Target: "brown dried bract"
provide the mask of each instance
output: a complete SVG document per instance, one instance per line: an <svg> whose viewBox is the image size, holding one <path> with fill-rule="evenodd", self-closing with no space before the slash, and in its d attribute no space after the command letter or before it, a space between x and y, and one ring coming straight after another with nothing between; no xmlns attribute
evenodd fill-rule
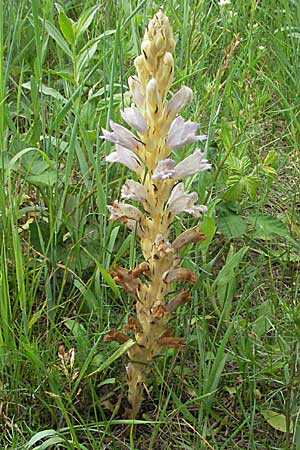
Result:
<svg viewBox="0 0 300 450"><path fill-rule="evenodd" d="M116 270L111 271L111 274L116 282L122 286L123 286L125 290L131 294L135 295L137 290L139 287L141 283L140 279L134 274L132 270L128 270L118 266L114 269Z"/></svg>
<svg viewBox="0 0 300 450"><path fill-rule="evenodd" d="M131 330L139 332L143 330L142 329L141 325L138 321L138 320L133 317L129 317L128 322L123 328L124 331Z"/></svg>
<svg viewBox="0 0 300 450"><path fill-rule="evenodd" d="M200 233L199 230L200 226L196 224L196 226L187 230L182 233L173 241L172 246L175 250L177 250L185 246L190 243L195 243L200 241L205 240L206 237L204 233Z"/></svg>
<svg viewBox="0 0 300 450"><path fill-rule="evenodd" d="M194 284L196 283L197 279L196 275L189 269L183 268L175 268L177 269L172 269L167 272L164 276L164 280L166 283L170 283L176 281L186 281L191 283Z"/></svg>
<svg viewBox="0 0 300 450"><path fill-rule="evenodd" d="M186 290L182 291L169 302L166 308L169 314L170 313L171 314L172 313L180 306L188 302L192 297L189 290Z"/></svg>
<svg viewBox="0 0 300 450"><path fill-rule="evenodd" d="M124 343L130 339L128 335L124 333L115 330L111 330L104 338L104 341L113 341L117 342L121 344Z"/></svg>
<svg viewBox="0 0 300 450"><path fill-rule="evenodd" d="M166 347L177 348L182 350L184 345L184 338L168 337L163 337L159 339L158 343L162 346Z"/></svg>

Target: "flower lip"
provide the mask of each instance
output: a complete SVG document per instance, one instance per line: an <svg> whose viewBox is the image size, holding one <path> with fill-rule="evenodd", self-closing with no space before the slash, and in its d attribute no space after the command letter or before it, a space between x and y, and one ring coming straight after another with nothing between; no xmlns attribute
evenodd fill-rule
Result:
<svg viewBox="0 0 300 450"><path fill-rule="evenodd" d="M133 100L137 107L143 108L145 103L145 96L144 96L141 84L137 77L133 76L129 77L128 82L129 87Z"/></svg>
<svg viewBox="0 0 300 450"><path fill-rule="evenodd" d="M211 166L205 158L203 153L198 149L196 149L195 152L180 162L176 165L175 161L169 158L164 160L160 160L157 165L153 173L152 178L166 179L170 178L174 178L174 180L179 180L187 176L189 176L199 172L207 170L211 168Z"/></svg>
<svg viewBox="0 0 300 450"><path fill-rule="evenodd" d="M169 199L167 203L167 207L173 214L177 214L181 212L186 212L192 215L196 218L200 217L200 213L207 211L207 207L204 205L195 205L195 203L198 199L198 195L196 192L188 193L184 193L184 184L181 182L174 186Z"/></svg>
<svg viewBox="0 0 300 450"><path fill-rule="evenodd" d="M191 89L185 86L183 86L180 90L176 92L168 103L167 108L167 115L174 117L175 117L186 104L186 103L192 99L192 95L193 93Z"/></svg>
<svg viewBox="0 0 300 450"><path fill-rule="evenodd" d="M196 141L202 141L207 139L207 135L195 135L198 128L198 123L193 121L189 120L185 122L181 116L178 116L172 121L168 135L167 142L168 147L172 148L172 149L192 143Z"/></svg>
<svg viewBox="0 0 300 450"><path fill-rule="evenodd" d="M211 166L205 158L204 153L197 149L192 154L180 162L175 166L175 170L174 177L177 180L194 174L200 172L207 170L211 168Z"/></svg>
<svg viewBox="0 0 300 450"><path fill-rule="evenodd" d="M122 187L121 192L121 198L128 199L139 200L137 201L143 202L147 201L148 194L146 188L140 183L133 180L126 180L126 181Z"/></svg>
<svg viewBox="0 0 300 450"><path fill-rule="evenodd" d="M175 163L172 159L168 158L169 159L160 160L157 165L153 173L152 178L155 179L157 178L162 179L167 179L173 177L175 173Z"/></svg>
<svg viewBox="0 0 300 450"><path fill-rule="evenodd" d="M121 115L124 120L129 125L141 133L145 133L147 129L147 124L145 119L143 115L140 110L136 107L135 106L131 106L131 107L126 108L122 111L121 109Z"/></svg>
<svg viewBox="0 0 300 450"><path fill-rule="evenodd" d="M109 131L103 128L102 129L103 134L103 138L113 143L118 144L131 150L137 150L141 143L129 130L122 126L110 120L110 124L112 131Z"/></svg>
<svg viewBox="0 0 300 450"><path fill-rule="evenodd" d="M123 164L131 170L136 171L140 168L142 164L140 160L135 153L128 149L118 144L116 144L116 151L111 153L105 158L107 162L118 162Z"/></svg>
<svg viewBox="0 0 300 450"><path fill-rule="evenodd" d="M126 224L126 220L129 219L136 221L138 221L141 219L142 215L141 211L137 208L131 205L122 202L114 201L112 205L108 205L107 207L111 213L110 220L115 220L122 219Z"/></svg>

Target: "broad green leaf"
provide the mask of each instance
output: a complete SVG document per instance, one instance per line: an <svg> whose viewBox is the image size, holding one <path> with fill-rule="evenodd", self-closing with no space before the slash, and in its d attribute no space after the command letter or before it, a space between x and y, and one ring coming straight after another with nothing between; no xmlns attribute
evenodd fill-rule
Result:
<svg viewBox="0 0 300 450"><path fill-rule="evenodd" d="M52 429L47 429L49 430L44 430L37 433L30 439L26 446L26 450L28 450L37 442L42 439L47 438L48 438L57 434L57 432L56 431Z"/></svg>
<svg viewBox="0 0 300 450"><path fill-rule="evenodd" d="M77 321L73 319L66 319L64 322L67 327L73 334L77 342L77 344L79 348L79 350L84 351L88 351L90 348L90 344L87 331L86 330L82 324L81 324Z"/></svg>
<svg viewBox="0 0 300 450"><path fill-rule="evenodd" d="M52 25L49 21L45 20L45 28L49 35L55 40L58 45L63 51L66 54L71 58L72 58L72 52L68 44L63 37L56 27Z"/></svg>
<svg viewBox="0 0 300 450"><path fill-rule="evenodd" d="M90 377L106 369L111 366L111 364L126 352L134 345L136 345L136 342L132 339L130 339L127 341L118 348L111 356L107 358L105 362L102 363L100 367L99 367L94 371L88 374L87 376Z"/></svg>
<svg viewBox="0 0 300 450"><path fill-rule="evenodd" d="M52 187L53 185L57 183L57 174L56 170L53 170L49 169L40 174L36 175L30 175L26 177L27 181L32 184L38 186L48 186Z"/></svg>
<svg viewBox="0 0 300 450"><path fill-rule="evenodd" d="M282 414L277 413L277 412L270 409L265 409L267 410L262 410L261 413L266 421L268 422L271 427L277 430L285 433L286 431L286 416ZM292 432L292 422L290 425L290 432Z"/></svg>
<svg viewBox="0 0 300 450"><path fill-rule="evenodd" d="M221 215L218 219L217 221L219 229L224 236L231 238L237 238L242 236L246 231L247 227L245 222L241 216L233 214L229 215Z"/></svg>
<svg viewBox="0 0 300 450"><path fill-rule="evenodd" d="M68 441L67 441L63 438L59 436L55 436L53 437L48 439L44 442L38 446L33 448L33 450L43 450L52 449L54 445L61 444L67 444ZM67 447L64 445L65 448L69 448Z"/></svg>
<svg viewBox="0 0 300 450"><path fill-rule="evenodd" d="M108 285L112 290L118 298L122 298L119 290L114 280L110 274L100 263L86 248L82 247L81 247L84 252L89 255L92 260L96 263L98 269L101 274L103 279Z"/></svg>
<svg viewBox="0 0 300 450"><path fill-rule="evenodd" d="M214 218L212 217L205 216L202 222L201 223L201 227L200 229L201 233L204 233L206 237L205 240L199 242L198 246L202 249L206 249L208 247L214 236L217 228L216 225Z"/></svg>
<svg viewBox="0 0 300 450"><path fill-rule="evenodd" d="M84 33L90 25L99 7L98 5L92 7L86 11L80 16L78 21L77 24L77 29L78 35L80 35Z"/></svg>
<svg viewBox="0 0 300 450"><path fill-rule="evenodd" d="M68 43L73 46L75 42L75 35L73 27L74 27L73 22L70 18L66 16L66 14L62 11L59 12L58 20L61 31L63 34Z"/></svg>
<svg viewBox="0 0 300 450"><path fill-rule="evenodd" d="M20 151L10 160L6 163L4 159L5 167L4 165L4 169L7 171L6 175L9 175L10 171L16 169L16 164L19 160L21 158L26 154L32 151L38 152L38 149L34 147L27 147L29 148L25 148Z"/></svg>
<svg viewBox="0 0 300 450"><path fill-rule="evenodd" d="M61 101L66 102L66 100L63 95L62 95L57 91L54 89L43 84L40 87L40 92L44 94L45 95L50 96L56 99ZM30 80L29 82L24 83L23 82L22 87L29 90L33 89L32 88Z"/></svg>
<svg viewBox="0 0 300 450"><path fill-rule="evenodd" d="M231 134L230 126L229 125L225 120L226 119L222 119L221 122L221 127L220 138L224 146L227 151L231 149L232 148L232 144L233 138Z"/></svg>
<svg viewBox="0 0 300 450"><path fill-rule="evenodd" d="M265 159L264 160L263 165L266 166L272 166L276 163L278 159L278 155L277 155L276 151L272 150L270 151L269 151Z"/></svg>
<svg viewBox="0 0 300 450"><path fill-rule="evenodd" d="M50 69L49 68L48 72L57 76L61 78L63 78L73 83L74 83L74 78L72 74L68 72L64 71L58 71Z"/></svg>
<svg viewBox="0 0 300 450"><path fill-rule="evenodd" d="M39 175L49 169L49 165L46 161L38 159L39 160L35 160L32 158L30 162L30 160L28 161L24 160L22 161L24 166L27 170L29 170L31 175Z"/></svg>
<svg viewBox="0 0 300 450"><path fill-rule="evenodd" d="M272 216L268 214L256 214L247 218L248 223L249 223L253 226L255 230L254 234L254 238L265 240L270 240L276 236L280 236L288 239L290 236L285 224L281 220L276 217Z"/></svg>
<svg viewBox="0 0 300 450"><path fill-rule="evenodd" d="M270 166L265 166L264 164L263 168L264 172L270 175L276 175L277 171L276 169Z"/></svg>
<svg viewBox="0 0 300 450"><path fill-rule="evenodd" d="M109 268L110 266L111 257L113 252L113 250L118 233L120 229L120 226L117 226L113 228L110 234L110 238L106 247L106 254L107 252L106 261L106 268Z"/></svg>
<svg viewBox="0 0 300 450"><path fill-rule="evenodd" d="M75 279L74 282L74 286L80 291L82 295L85 300L89 310L97 313L98 310L100 306L100 303L96 298L92 291L88 288L83 285L79 280Z"/></svg>
<svg viewBox="0 0 300 450"><path fill-rule="evenodd" d="M244 179L243 177L242 179L240 175L232 175L227 178L227 183L228 190L225 192L224 197L227 200L239 200L242 195L244 191L245 187L244 183Z"/></svg>
<svg viewBox="0 0 300 450"><path fill-rule="evenodd" d="M272 325L269 318L271 316L272 312L272 306L271 302L267 300L267 301L263 302L258 309L258 315L257 319L253 322L252 327L253 332L259 337L263 336L268 332Z"/></svg>
<svg viewBox="0 0 300 450"><path fill-rule="evenodd" d="M237 252L233 254L233 248L231 248L228 254L225 264L222 269L219 273L215 281L213 286L217 288L217 292L218 298L220 304L223 309L224 319L228 320L230 314L233 296L236 288L236 273L243 258L247 251L248 251L249 247L243 247Z"/></svg>
<svg viewBox="0 0 300 450"><path fill-rule="evenodd" d="M85 184L89 191L91 189L92 185L91 181L89 179L89 168L82 150L78 139L76 139L75 144L75 149L79 164L79 165L83 179Z"/></svg>
<svg viewBox="0 0 300 450"><path fill-rule="evenodd" d="M246 156L240 158L237 156L231 153L225 163L225 165L229 172L233 172L241 176L245 176L250 173L251 167L251 160Z"/></svg>
<svg viewBox="0 0 300 450"><path fill-rule="evenodd" d="M248 193L251 199L254 200L256 195L257 190L260 185L260 180L257 176L253 175L248 175L250 176L246 176L244 181L246 190Z"/></svg>
<svg viewBox="0 0 300 450"><path fill-rule="evenodd" d="M79 75L84 68L87 63L91 60L95 53L99 42L98 38L97 40L92 42L88 43L90 45L86 45L82 51L80 52L77 63L77 72Z"/></svg>

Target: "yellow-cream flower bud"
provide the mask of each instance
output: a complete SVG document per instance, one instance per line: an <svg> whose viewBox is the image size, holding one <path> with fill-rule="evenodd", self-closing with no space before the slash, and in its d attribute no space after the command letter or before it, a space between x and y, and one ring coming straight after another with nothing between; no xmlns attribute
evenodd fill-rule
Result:
<svg viewBox="0 0 300 450"><path fill-rule="evenodd" d="M147 83L151 75L150 76L150 72L145 62L145 57L142 55L138 55L140 56L136 57L134 63L138 73L138 77L142 86L146 86Z"/></svg>
<svg viewBox="0 0 300 450"><path fill-rule="evenodd" d="M163 57L162 61L157 72L156 76L159 81L159 88L161 92L162 96L165 96L173 79L174 69L174 62L172 54L170 52L166 52Z"/></svg>
<svg viewBox="0 0 300 450"><path fill-rule="evenodd" d="M156 80L153 77L148 83L146 89L146 109L149 116L152 120L154 116L159 117L161 109L161 98L159 94L158 88Z"/></svg>

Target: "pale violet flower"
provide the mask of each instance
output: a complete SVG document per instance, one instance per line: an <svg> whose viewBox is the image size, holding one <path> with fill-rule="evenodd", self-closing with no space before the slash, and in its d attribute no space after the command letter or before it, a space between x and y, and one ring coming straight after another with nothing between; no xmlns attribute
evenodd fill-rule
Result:
<svg viewBox="0 0 300 450"><path fill-rule="evenodd" d="M108 205L107 207L111 213L110 220L116 220L121 219L126 223L128 219L132 221L138 221L142 218L142 214L140 210L137 208L131 205L124 203L116 201L114 201L112 205Z"/></svg>
<svg viewBox="0 0 300 450"><path fill-rule="evenodd" d="M175 161L169 158L164 160L159 161L153 173L152 177L153 179L157 178L162 179L172 178L176 180L179 180L187 176L189 176L199 172L207 170L211 168L211 164L204 158L204 154L197 148L194 153L183 160L176 165Z"/></svg>
<svg viewBox="0 0 300 450"><path fill-rule="evenodd" d="M145 187L140 183L133 180L126 180L125 184L122 186L121 193L121 198L137 200L143 202L147 201L147 191Z"/></svg>
<svg viewBox="0 0 300 450"><path fill-rule="evenodd" d="M190 175L207 170L211 168L211 166L205 158L203 153L198 149L196 149L193 154L192 154L177 164L174 169L175 170L174 175L175 180L178 180Z"/></svg>
<svg viewBox="0 0 300 450"><path fill-rule="evenodd" d="M109 141L113 143L118 144L131 150L135 150L139 148L140 143L136 137L129 130L122 126L110 120L110 126L113 131L109 131L105 129L102 129L103 135L102 137Z"/></svg>
<svg viewBox="0 0 300 450"><path fill-rule="evenodd" d="M173 149L182 146L192 143L196 141L202 141L207 139L207 135L196 135L198 127L198 123L193 121L189 120L185 122L181 116L178 116L172 121L168 135L167 142L168 147Z"/></svg>
<svg viewBox="0 0 300 450"><path fill-rule="evenodd" d="M109 162L118 162L123 164L131 170L136 171L140 166L141 168L141 163L139 159L135 154L135 153L128 149L120 145L116 144L116 151L111 153L106 157L106 161Z"/></svg>
<svg viewBox="0 0 300 450"><path fill-rule="evenodd" d="M175 117L186 104L187 102L191 100L192 96L192 90L184 85L178 92L176 92L168 103L167 108L167 114Z"/></svg>
<svg viewBox="0 0 300 450"><path fill-rule="evenodd" d="M184 193L184 184L181 182L176 185L173 189L171 193L170 197L166 205L173 214L177 214L181 212L186 212L192 215L197 219L203 212L207 211L207 207L203 205L195 205L198 199L198 195L196 192L188 193Z"/></svg>
<svg viewBox="0 0 300 450"><path fill-rule="evenodd" d="M137 77L133 76L129 77L128 82L129 87L133 100L137 107L139 107L143 108L145 103L145 96L142 89L141 84Z"/></svg>
<svg viewBox="0 0 300 450"><path fill-rule="evenodd" d="M165 179L170 178L174 176L176 163L172 159L168 158L169 159L160 160L157 165L153 173L152 178L155 179Z"/></svg>
<svg viewBox="0 0 300 450"><path fill-rule="evenodd" d="M143 115L137 107L133 106L124 109L124 111L121 111L121 115L124 120L129 125L135 129L139 132L142 133L146 132L147 128L147 124Z"/></svg>

